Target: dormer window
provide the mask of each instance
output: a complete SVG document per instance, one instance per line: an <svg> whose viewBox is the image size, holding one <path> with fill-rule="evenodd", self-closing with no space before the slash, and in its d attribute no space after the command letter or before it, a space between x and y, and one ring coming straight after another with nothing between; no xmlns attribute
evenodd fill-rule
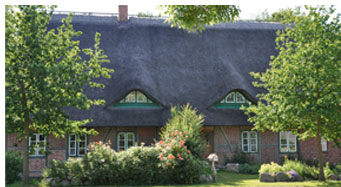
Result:
<svg viewBox="0 0 341 187"><path fill-rule="evenodd" d="M245 95L239 92L231 92L223 98L220 102L215 105L216 108L238 108L238 109L243 105L248 106L248 104L249 100L245 97Z"/></svg>
<svg viewBox="0 0 341 187"><path fill-rule="evenodd" d="M136 90L134 90L129 93L117 103L113 105L113 107L122 108L157 108L160 106L157 104L140 91Z"/></svg>

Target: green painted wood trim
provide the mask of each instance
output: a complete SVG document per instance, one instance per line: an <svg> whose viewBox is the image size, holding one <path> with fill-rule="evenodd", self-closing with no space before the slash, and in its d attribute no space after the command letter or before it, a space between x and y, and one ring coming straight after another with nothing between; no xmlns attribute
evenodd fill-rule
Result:
<svg viewBox="0 0 341 187"><path fill-rule="evenodd" d="M258 145L257 144L258 150L257 148L258 151L258 164L261 164L261 139L260 134L262 133L258 132L257 133L257 139L258 143L257 141Z"/></svg>
<svg viewBox="0 0 341 187"><path fill-rule="evenodd" d="M160 108L160 106L158 104L154 103L117 103L112 106L115 108Z"/></svg>
<svg viewBox="0 0 341 187"><path fill-rule="evenodd" d="M232 148L230 142L225 133L219 125L219 129L223 136L225 141L226 141L230 152L232 153Z"/></svg>
<svg viewBox="0 0 341 187"><path fill-rule="evenodd" d="M247 107L250 105L247 103L219 103L215 105L215 108L227 108L236 109L240 109L242 105L246 106Z"/></svg>
<svg viewBox="0 0 341 187"><path fill-rule="evenodd" d="M103 143L106 143L109 135L111 133L112 129L112 127L110 127L106 135L103 139Z"/></svg>

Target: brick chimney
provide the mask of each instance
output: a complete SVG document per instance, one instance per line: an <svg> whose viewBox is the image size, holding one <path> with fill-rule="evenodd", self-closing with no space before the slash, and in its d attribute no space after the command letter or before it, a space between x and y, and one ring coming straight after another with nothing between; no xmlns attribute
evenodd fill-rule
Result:
<svg viewBox="0 0 341 187"><path fill-rule="evenodd" d="M118 21L123 22L127 22L128 20L128 5L119 5L119 16Z"/></svg>

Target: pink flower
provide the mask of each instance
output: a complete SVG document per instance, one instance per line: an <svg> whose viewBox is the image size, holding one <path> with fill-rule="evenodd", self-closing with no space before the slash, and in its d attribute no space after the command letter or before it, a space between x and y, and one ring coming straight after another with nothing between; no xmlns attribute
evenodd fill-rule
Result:
<svg viewBox="0 0 341 187"><path fill-rule="evenodd" d="M175 157L171 154L167 156L169 157L168 158L171 160L173 160Z"/></svg>
<svg viewBox="0 0 341 187"><path fill-rule="evenodd" d="M173 163L169 162L168 165L171 166L172 164Z"/></svg>
<svg viewBox="0 0 341 187"><path fill-rule="evenodd" d="M159 143L161 145L164 143L161 139Z"/></svg>
<svg viewBox="0 0 341 187"><path fill-rule="evenodd" d="M174 137L175 135L176 134L172 133L171 136Z"/></svg>
<svg viewBox="0 0 341 187"><path fill-rule="evenodd" d="M182 136L183 136L182 132L180 132L179 135Z"/></svg>
<svg viewBox="0 0 341 187"><path fill-rule="evenodd" d="M188 136L185 136L186 139L188 139Z"/></svg>
<svg viewBox="0 0 341 187"><path fill-rule="evenodd" d="M178 130L175 130L175 134L179 133L178 132Z"/></svg>

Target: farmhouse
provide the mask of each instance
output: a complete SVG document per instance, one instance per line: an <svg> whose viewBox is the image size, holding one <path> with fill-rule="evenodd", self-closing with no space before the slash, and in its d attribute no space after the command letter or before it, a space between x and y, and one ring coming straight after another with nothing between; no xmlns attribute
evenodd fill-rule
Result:
<svg viewBox="0 0 341 187"><path fill-rule="evenodd" d="M78 136L71 134L59 139L51 135L35 134L30 138L30 145L38 147L31 152L30 163L30 176L41 175L41 170L48 165L48 161L52 159L64 160L73 157L80 157L86 154L86 147L90 142L99 141L106 142L110 140L112 148L119 151L143 142L148 146L159 138L158 132L170 116L170 109L172 105L183 105L188 103L205 116L203 135L203 140L207 142L205 154L213 152L218 153L221 165L238 149L248 153L257 163L273 162L281 162L286 155L307 160L317 159L316 143L313 138L302 142L289 132L259 132L251 130L253 125L247 121L247 116L239 109L243 105L257 101L256 95L266 91L252 85L254 79L250 76L249 72L263 72L267 69L271 56L277 54L275 47L276 31L285 28L282 24L241 22L221 24L209 27L201 33L191 32L176 28L172 28L162 19L128 17L127 7L121 6L119 16L95 15L90 14L73 16L73 24L75 29L83 32L79 39L81 48L93 47L95 32L101 32L101 47L111 62L103 65L116 70L111 79L98 79L107 86L103 89L84 88L85 93L91 98L102 99L106 101L105 105L93 107L88 111L82 111L72 108L67 109L72 119L94 119L86 128L93 128L100 133L96 136ZM341 161L341 150L333 147L333 142L322 141L324 160L334 163ZM22 144L16 140L16 134L7 135L6 150L23 150ZM62 14L54 14L50 23L49 27L54 28L61 25L61 19L67 16ZM47 143L50 154L44 155Z"/></svg>

